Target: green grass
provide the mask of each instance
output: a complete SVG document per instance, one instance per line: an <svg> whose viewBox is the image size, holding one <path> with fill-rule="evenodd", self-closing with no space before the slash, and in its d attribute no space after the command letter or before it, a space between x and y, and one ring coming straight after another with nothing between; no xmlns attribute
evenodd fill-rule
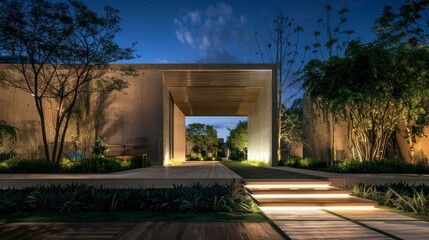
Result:
<svg viewBox="0 0 429 240"><path fill-rule="evenodd" d="M150 221L175 222L179 221L184 222L223 222L227 221L264 222L268 221L267 217L262 212L250 213L195 213L191 214L164 212L120 212L116 213L108 212L94 212L74 214L67 215L59 214L56 212L42 212L38 213L19 213L4 215L0 215L0 224L12 222L113 222L111 221L120 222L141 222Z"/></svg>
<svg viewBox="0 0 429 240"><path fill-rule="evenodd" d="M245 179L322 179L322 178L315 176L301 174L279 170L274 169L270 168L256 166L236 161L222 161L220 162Z"/></svg>

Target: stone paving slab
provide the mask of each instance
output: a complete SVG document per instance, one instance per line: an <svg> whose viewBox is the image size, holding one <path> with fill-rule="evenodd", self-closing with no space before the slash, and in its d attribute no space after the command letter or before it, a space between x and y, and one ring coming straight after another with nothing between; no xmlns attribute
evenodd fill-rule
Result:
<svg viewBox="0 0 429 240"><path fill-rule="evenodd" d="M380 209L375 208L372 210L333 210L332 212L336 213L347 218L357 221L376 221L380 220L399 221L418 221L420 220L416 219L403 215L394 213Z"/></svg>
<svg viewBox="0 0 429 240"><path fill-rule="evenodd" d="M364 227L348 221L275 221L273 222L293 240L310 239L331 239L329 240L338 239L392 239L384 235Z"/></svg>
<svg viewBox="0 0 429 240"><path fill-rule="evenodd" d="M361 183L374 184L376 185L381 184L398 183L402 182L412 184L429 184L429 174L397 174L393 173L383 174L347 174L335 173L320 171L304 169L295 168L283 166L273 167L276 169L295 173L311 175L326 178L331 181L332 185L338 187L356 184L357 183Z"/></svg>
<svg viewBox="0 0 429 240"><path fill-rule="evenodd" d="M0 174L0 188L17 187L25 187L37 185L50 185L54 184L58 185L75 183L93 185L102 185L106 187L171 187L173 184L178 185L189 185L198 182L204 184L211 184L218 183L225 184L234 181L242 182L242 178L225 166L217 161L197 161L195 162L185 162L178 166L141 168L113 173L101 174L79 174L75 173L61 174Z"/></svg>
<svg viewBox="0 0 429 240"><path fill-rule="evenodd" d="M292 239L389 239L393 236L403 239L429 239L429 222L423 221L399 214L375 208L370 210L333 210L329 211L319 210L270 210L264 212L280 229Z"/></svg>
<svg viewBox="0 0 429 240"><path fill-rule="evenodd" d="M264 212L270 219L278 221L281 220L285 220L289 221L293 220L300 221L313 221L317 220L324 221L330 220L331 221L336 221L343 220L343 219L339 217L322 210L264 210Z"/></svg>
<svg viewBox="0 0 429 240"><path fill-rule="evenodd" d="M403 239L412 240L425 240L429 239L429 222L421 221L363 221L361 222L369 226L377 229L381 229L385 232L389 233Z"/></svg>

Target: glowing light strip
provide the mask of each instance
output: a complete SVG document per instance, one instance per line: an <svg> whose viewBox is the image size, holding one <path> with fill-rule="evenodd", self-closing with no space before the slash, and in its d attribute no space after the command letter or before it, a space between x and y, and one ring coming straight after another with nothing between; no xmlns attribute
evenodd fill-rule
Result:
<svg viewBox="0 0 429 240"><path fill-rule="evenodd" d="M259 189L284 188L308 188L321 189L325 189L331 187L327 184L285 184L280 184L276 185L272 184L268 184L254 185L250 184L245 186L248 188Z"/></svg>
<svg viewBox="0 0 429 240"><path fill-rule="evenodd" d="M257 199L272 198L346 198L351 197L347 194L346 193L342 194L252 194L253 197Z"/></svg>
<svg viewBox="0 0 429 240"><path fill-rule="evenodd" d="M323 206L319 207L259 207L262 211L277 210L275 211L282 210L320 210L324 209L329 210L372 210L376 209L372 206Z"/></svg>

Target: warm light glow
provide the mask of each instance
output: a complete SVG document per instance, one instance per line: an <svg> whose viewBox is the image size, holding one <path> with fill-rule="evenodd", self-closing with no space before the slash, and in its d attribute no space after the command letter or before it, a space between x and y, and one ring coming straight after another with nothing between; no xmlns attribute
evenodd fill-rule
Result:
<svg viewBox="0 0 429 240"><path fill-rule="evenodd" d="M325 189L330 187L329 184L289 184L286 183L282 184L256 184L254 185L250 184L246 185L247 188L252 189L269 189L278 188L276 189L282 188L299 189L304 188L309 189L307 188L318 189Z"/></svg>
<svg viewBox="0 0 429 240"><path fill-rule="evenodd" d="M276 210L324 210L322 209L329 210L373 210L375 209L374 206L322 206L318 207L313 206L309 207L258 207L263 211Z"/></svg>
<svg viewBox="0 0 429 240"><path fill-rule="evenodd" d="M252 195L255 199L274 198L346 198L350 197L349 195L344 193L345 194L252 194Z"/></svg>

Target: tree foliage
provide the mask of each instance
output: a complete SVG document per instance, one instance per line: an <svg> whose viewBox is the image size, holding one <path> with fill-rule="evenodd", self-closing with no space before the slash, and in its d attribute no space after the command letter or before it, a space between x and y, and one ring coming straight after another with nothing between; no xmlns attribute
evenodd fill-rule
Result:
<svg viewBox="0 0 429 240"><path fill-rule="evenodd" d="M123 85L123 81L106 74L112 71L107 63L131 58L134 51L132 47L128 48L120 47L115 41L115 35L120 32L118 10L108 6L105 7L104 15L99 15L80 2L75 0L65 2L59 1L37 0L1 0L0 5L0 55L16 56L20 60L20 64L12 64L0 71L4 86L24 90L33 96L40 120L45 156L47 161L60 162L67 132L73 110L81 94L86 91L102 91L99 86ZM48 136L48 123L46 119L47 112L45 108L46 103L51 103L54 114L54 137ZM96 82L100 84L91 84Z"/></svg>
<svg viewBox="0 0 429 240"><path fill-rule="evenodd" d="M286 105L283 105L282 124L281 135L283 140L287 143L303 141L303 100L304 99L300 98L295 100L289 108L286 107Z"/></svg>
<svg viewBox="0 0 429 240"><path fill-rule="evenodd" d="M16 142L17 138L16 132L16 128L10 125L9 125L4 121L0 121L0 146L4 145L3 144L3 140L7 137L9 137L9 140L12 142Z"/></svg>
<svg viewBox="0 0 429 240"><path fill-rule="evenodd" d="M208 153L215 153L218 142L218 138L216 129L211 125L198 123L194 123L188 125L186 129L186 141L192 144L194 152L205 154L206 158L208 155Z"/></svg>
<svg viewBox="0 0 429 240"><path fill-rule="evenodd" d="M377 36L380 42L390 45L400 45L423 46L428 46L429 42L429 0L399 0L404 3L397 9L396 9L389 5L385 6L381 16L376 21L373 29L377 34Z"/></svg>
<svg viewBox="0 0 429 240"><path fill-rule="evenodd" d="M345 28L345 24L346 24L348 20L347 15L350 9L346 8L342 8L337 11L338 16L334 18L332 15L333 8L330 4L326 4L323 8L324 12L324 16L318 19L318 23L321 27L321 31L314 31L315 42L312 44L313 49L312 51L316 58L320 60L325 60L333 56L338 56L343 54L350 40L351 36L354 32L353 30Z"/></svg>
<svg viewBox="0 0 429 240"><path fill-rule="evenodd" d="M384 158L388 142L400 123L404 118L427 119L428 113L421 105L428 101L429 77L427 70L429 66L429 53L426 49L414 48L387 49L377 44L364 44L354 41L349 44L344 58L336 56L324 61L312 60L307 64L304 70L304 87L312 99L323 105L327 109L332 112L334 116L343 120L349 125L349 141L355 158L363 160Z"/></svg>
<svg viewBox="0 0 429 240"><path fill-rule="evenodd" d="M247 121L239 121L235 128L231 129L227 129L231 132L227 138L227 145L229 149L233 151L237 151L240 153L244 154L245 159L246 158L248 145L248 136L247 125Z"/></svg>

